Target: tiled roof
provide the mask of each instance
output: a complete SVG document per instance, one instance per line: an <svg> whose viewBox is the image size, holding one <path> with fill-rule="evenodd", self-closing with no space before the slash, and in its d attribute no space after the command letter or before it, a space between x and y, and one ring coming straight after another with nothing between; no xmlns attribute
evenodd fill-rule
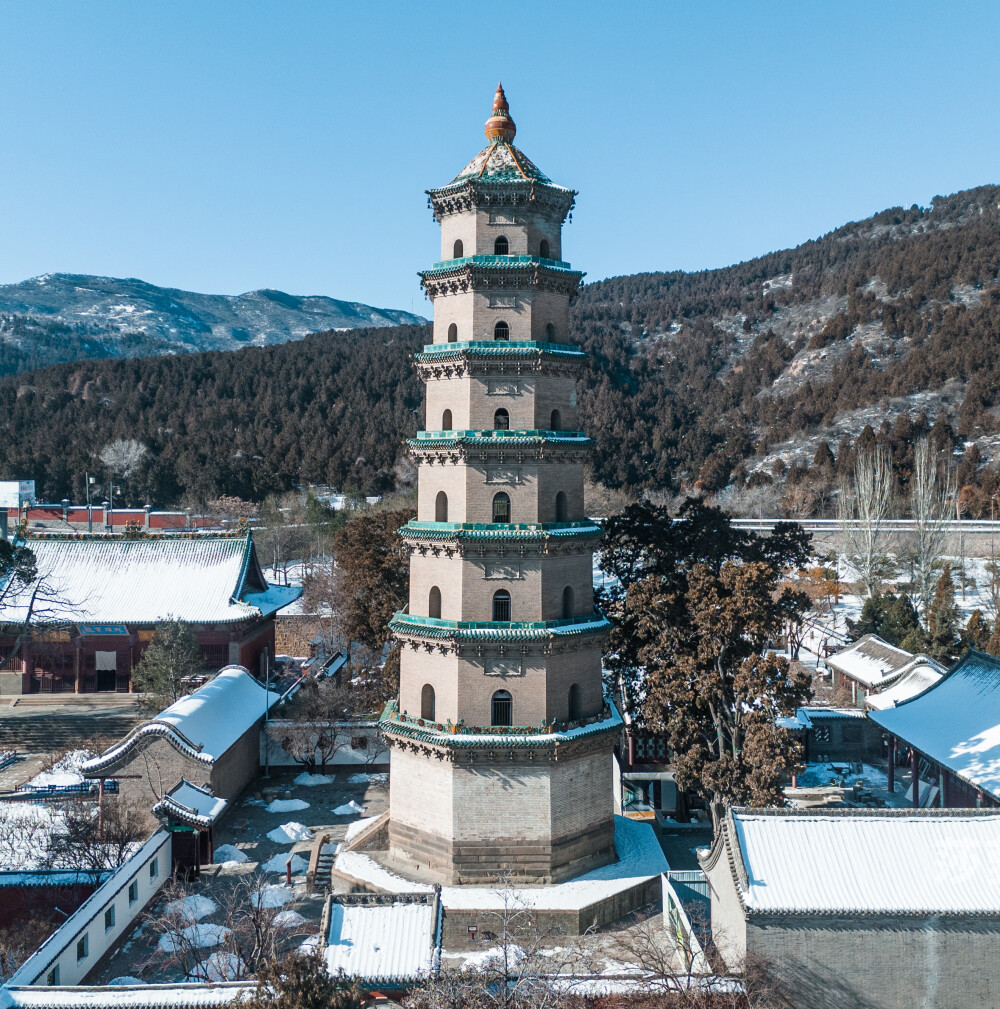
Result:
<svg viewBox="0 0 1000 1009"><path fill-rule="evenodd" d="M503 539L521 541L585 538L601 536L601 527L590 521L551 523L454 523L411 520L399 531L409 539L448 540L486 540Z"/></svg>
<svg viewBox="0 0 1000 1009"><path fill-rule="evenodd" d="M280 699L280 694L267 690L242 666L229 666L193 693L180 698L149 721L135 728L122 740L99 756L83 763L80 770L87 777L96 775L117 763L148 738L164 737L182 753L205 764L210 764L228 750L264 713Z"/></svg>
<svg viewBox="0 0 1000 1009"><path fill-rule="evenodd" d="M184 780L153 806L152 812L156 815L162 815L198 827L210 827L218 818L228 805L225 799L213 796L211 792Z"/></svg>
<svg viewBox="0 0 1000 1009"><path fill-rule="evenodd" d="M33 610L36 622L86 624L152 624L170 618L192 623L214 623L252 619L275 612L299 596L301 589L270 585L265 581L249 536L195 535L187 536L156 536L133 539L106 536L58 537L31 537L24 543L36 556L39 578L29 586L11 588L0 604L0 623L23 623L35 589L42 586Z"/></svg>
<svg viewBox="0 0 1000 1009"><path fill-rule="evenodd" d="M899 671L899 676L893 684L880 693L868 695L865 700L866 706L874 710L885 710L913 697L937 683L945 673L945 668L933 659L925 655L917 655L909 664Z"/></svg>
<svg viewBox="0 0 1000 1009"><path fill-rule="evenodd" d="M884 711L872 711L869 715L872 721L971 784L1000 798L1000 659L971 648L948 673L927 690Z"/></svg>
<svg viewBox="0 0 1000 1009"><path fill-rule="evenodd" d="M864 636L846 648L830 656L827 660L828 664L852 679L869 688L883 686L897 678L900 672L913 658L913 654L890 644L874 634Z"/></svg>
<svg viewBox="0 0 1000 1009"><path fill-rule="evenodd" d="M586 359L586 354L576 346L536 341L471 341L425 345L423 351L414 355L415 361L438 361L446 358L475 357L535 357L540 354L548 354L560 357Z"/></svg>
<svg viewBox="0 0 1000 1009"><path fill-rule="evenodd" d="M0 1009L112 1009L214 1009L248 997L256 990L254 983L236 982L211 984L187 983L137 985L57 987L47 986L16 986L0 988Z"/></svg>
<svg viewBox="0 0 1000 1009"><path fill-rule="evenodd" d="M748 913L889 914L1000 914L1000 810L835 810L818 813L802 810L734 808L727 817L723 834L730 851L741 900ZM705 864L719 853L714 847Z"/></svg>
<svg viewBox="0 0 1000 1009"><path fill-rule="evenodd" d="M544 640L550 637L563 637L591 633L603 633L610 630L611 624L603 614L595 611L593 615L550 621L457 621L413 615L397 612L389 623L389 630L395 634L407 634L439 639L479 641L521 641Z"/></svg>
<svg viewBox="0 0 1000 1009"><path fill-rule="evenodd" d="M501 430L489 429L469 430L434 431L418 431L416 438L407 439L407 444L412 448L442 447L461 444L482 446L495 445L513 449L546 443L579 446L590 446L591 440L584 432L574 431L534 430Z"/></svg>
<svg viewBox="0 0 1000 1009"><path fill-rule="evenodd" d="M449 186L469 180L477 180L490 183L517 182L535 182L561 189L566 187L557 186L513 144L505 140L498 140L490 143L485 147L458 173Z"/></svg>
<svg viewBox="0 0 1000 1009"><path fill-rule="evenodd" d="M372 985L397 986L412 982L431 973L435 968L439 951L436 943L439 909L436 899L421 899L383 904L361 905L333 902L330 907L329 926L325 958L328 970L333 974L340 973Z"/></svg>

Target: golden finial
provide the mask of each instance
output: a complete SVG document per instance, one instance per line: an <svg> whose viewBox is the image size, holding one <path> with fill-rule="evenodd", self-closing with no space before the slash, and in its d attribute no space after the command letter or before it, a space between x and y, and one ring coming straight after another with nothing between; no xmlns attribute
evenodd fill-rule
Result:
<svg viewBox="0 0 1000 1009"><path fill-rule="evenodd" d="M485 125L485 136L492 141L502 140L507 141L512 141L516 133L516 126L509 113L509 107L502 87L502 83L498 83L492 107L492 113Z"/></svg>

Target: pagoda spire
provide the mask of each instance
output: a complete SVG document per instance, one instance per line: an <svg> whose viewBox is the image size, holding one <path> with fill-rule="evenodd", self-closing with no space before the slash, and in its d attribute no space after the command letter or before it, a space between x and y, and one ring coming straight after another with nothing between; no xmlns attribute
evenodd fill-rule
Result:
<svg viewBox="0 0 1000 1009"><path fill-rule="evenodd" d="M485 136L492 141L502 141L509 142L513 140L516 134L516 126L509 113L509 106L501 83L498 83L492 107L492 113L485 125Z"/></svg>

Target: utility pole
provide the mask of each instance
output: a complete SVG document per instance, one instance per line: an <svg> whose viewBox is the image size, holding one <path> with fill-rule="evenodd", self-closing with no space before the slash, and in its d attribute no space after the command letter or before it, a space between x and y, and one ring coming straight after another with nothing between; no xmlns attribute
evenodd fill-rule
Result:
<svg viewBox="0 0 1000 1009"><path fill-rule="evenodd" d="M88 519L88 534L92 534L93 530L92 515L91 490L92 486L96 483L96 479L88 474L85 474L86 480L86 488Z"/></svg>

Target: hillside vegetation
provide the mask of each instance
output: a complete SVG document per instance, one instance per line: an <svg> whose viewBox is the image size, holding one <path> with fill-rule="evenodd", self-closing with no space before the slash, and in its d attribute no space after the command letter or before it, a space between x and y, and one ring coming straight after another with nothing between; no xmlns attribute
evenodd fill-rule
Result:
<svg viewBox="0 0 1000 1009"><path fill-rule="evenodd" d="M579 390L584 424L595 439L594 476L602 483L639 492L697 486L712 492L770 489L776 506L792 513L827 508L831 479L852 462L858 437L890 442L903 482L914 438L930 431L943 457L970 442L959 462L961 482L996 482L988 463L1000 444L1000 187L989 186L934 200L930 208L891 209L800 246L723 269L696 273L652 273L611 279L585 286L573 310L573 336L594 358ZM4 436L0 441L0 470L4 475L35 478L46 498L80 497L84 470L94 467L94 453L114 437L138 438L150 448L149 461L127 492L133 499L165 504L231 494L255 499L306 481L373 493L393 487L404 437L417 429L422 392L408 357L429 336L427 327L405 326L324 334L277 347L126 361L77 362L0 380Z"/></svg>

